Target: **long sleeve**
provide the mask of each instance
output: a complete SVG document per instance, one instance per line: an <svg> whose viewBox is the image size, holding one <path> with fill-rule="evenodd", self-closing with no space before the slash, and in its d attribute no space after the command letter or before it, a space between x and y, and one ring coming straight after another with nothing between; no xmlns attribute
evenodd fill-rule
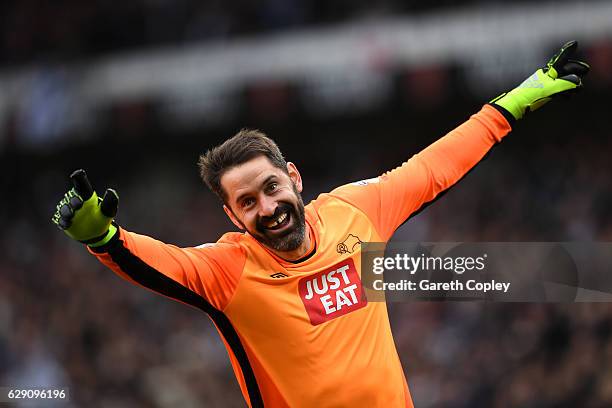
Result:
<svg viewBox="0 0 612 408"><path fill-rule="evenodd" d="M346 185L333 190L332 194L358 207L374 222L380 235L387 241L396 229L415 211L457 182L484 157L491 147L502 140L511 130L510 124L499 111L486 104L482 109L468 120L405 162L399 167L376 178Z"/></svg>
<svg viewBox="0 0 612 408"><path fill-rule="evenodd" d="M99 260L122 278L168 297L199 308L211 306L216 309L222 311L232 297L245 261L245 256L240 246L227 242L219 242L192 248L181 248L161 242L150 237L130 232L120 227L119 232L108 244L101 248L88 249Z"/></svg>

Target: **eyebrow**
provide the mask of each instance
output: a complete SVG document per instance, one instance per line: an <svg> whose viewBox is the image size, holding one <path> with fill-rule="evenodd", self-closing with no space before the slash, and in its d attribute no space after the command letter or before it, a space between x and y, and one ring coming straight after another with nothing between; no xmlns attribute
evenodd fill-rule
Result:
<svg viewBox="0 0 612 408"><path fill-rule="evenodd" d="M275 174L273 174L265 178L264 180L260 185L260 189L263 185L264 186L277 177ZM245 192L236 198L235 202L238 204L239 203L243 200L242 199L251 194L250 192Z"/></svg>

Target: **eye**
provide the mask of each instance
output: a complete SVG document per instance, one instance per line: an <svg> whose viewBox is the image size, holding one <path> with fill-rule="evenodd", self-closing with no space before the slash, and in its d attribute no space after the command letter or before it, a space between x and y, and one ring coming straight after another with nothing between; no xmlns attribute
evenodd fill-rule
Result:
<svg viewBox="0 0 612 408"><path fill-rule="evenodd" d="M252 198L246 198L241 201L241 207L243 208L247 208L254 204L255 200Z"/></svg>
<svg viewBox="0 0 612 408"><path fill-rule="evenodd" d="M267 193L271 193L275 192L278 188L278 183L274 182L271 183L267 185L266 191Z"/></svg>

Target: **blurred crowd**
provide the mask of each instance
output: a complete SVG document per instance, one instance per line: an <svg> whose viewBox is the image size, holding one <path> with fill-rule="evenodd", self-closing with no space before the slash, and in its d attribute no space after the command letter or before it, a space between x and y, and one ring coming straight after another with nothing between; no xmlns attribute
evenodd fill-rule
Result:
<svg viewBox="0 0 612 408"><path fill-rule="evenodd" d="M102 55L112 51L121 51L155 45L180 45L196 41L215 39L225 39L257 33L265 33L331 23L341 23L352 19L437 9L447 6L491 2L487 0L438 1L433 4L416 1L381 0L370 1L278 0L224 2L220 0L199 1L193 0L142 0L123 2L62 0L51 3L34 0L7 1L0 3L0 65L11 65L27 62Z"/></svg>
<svg viewBox="0 0 612 408"><path fill-rule="evenodd" d="M127 228L187 247L214 240L232 228L218 203L197 178L196 155L220 139L205 133L199 141L163 150L175 138L155 139L145 145L136 140L111 145L87 144L48 155L12 151L3 155L2 176L11 193L2 203L3 225L0 275L0 385L58 385L70 387L73 406L102 407L245 406L228 360L214 327L202 313L123 282L49 222L54 205L68 186L66 177L75 166L90 163L90 177L100 191L108 184L118 189L121 199L118 221ZM389 305L395 339L417 407L600 407L612 405L612 343L611 338L612 308L607 304L504 304L460 302L437 303L415 302ZM587 94L580 100L585 106L574 127L558 119L570 116L575 105L560 103L526 120L464 180L433 205L399 229L394 240L465 241L612 241L612 218L610 213L612 176L608 154L612 146L603 129L601 106ZM285 152L304 171L306 201L338 184L372 176L393 167L459 123L470 112L437 113L438 120L415 121L381 117L340 127L336 123L318 124L301 132L276 127L271 133ZM328 152L305 155L302 143L318 143L328 142ZM329 164L334 151L343 151L352 158L338 166Z"/></svg>
<svg viewBox="0 0 612 408"><path fill-rule="evenodd" d="M93 407L245 407L223 345L206 315L122 281L52 225L49 218L67 188L70 171L84 166L98 191L114 186L120 194L119 223L126 228L184 247L217 240L222 233L234 229L217 201L197 177L197 156L244 126L256 126L269 133L303 173L305 203L340 184L372 177L396 166L463 121L482 104L482 98L471 95L451 67L443 67L450 77L437 82L436 70L395 80L399 89L385 106L363 113L345 112L315 119L286 106L283 115L277 115L286 100L273 93L253 100L253 113L240 104L239 121L211 129L182 129L163 126L154 104L144 100L107 108L110 119L71 139L52 138L47 114L22 120L40 136L28 146L19 145L18 118L0 133L0 212L3 222L0 238L0 386L37 386L70 387L71 403L56 406ZM453 302L389 303L393 333L417 408L492 407L612 407L612 306L606 303L544 304ZM612 141L609 136L610 46L589 53L596 62L588 88L572 102L561 101L527 117L491 155L440 200L403 225L393 238L397 241L612 241ZM141 0L129 2L73 1L45 2L26 0L0 3L0 66L6 68L53 60L70 61L154 46L176 46L203 39L224 38L344 21L387 13L395 15L458 3L385 0L370 1L272 0L249 2ZM56 98L42 99L37 112L62 107ZM60 110L57 117L71 116Z"/></svg>

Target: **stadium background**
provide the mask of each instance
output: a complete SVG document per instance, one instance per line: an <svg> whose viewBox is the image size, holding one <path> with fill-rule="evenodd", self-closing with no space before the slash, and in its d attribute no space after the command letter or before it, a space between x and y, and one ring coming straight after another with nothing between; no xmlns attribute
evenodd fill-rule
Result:
<svg viewBox="0 0 612 408"><path fill-rule="evenodd" d="M579 39L581 55L593 65L584 91L573 100L557 102L517 124L512 134L452 192L398 230L394 240L499 241L612 241L612 152L608 128L612 88L612 8L609 2L444 1L440 2L277 0L247 2L142 0L129 2L5 1L0 6L0 178L2 187L0 249L0 386L70 386L73 406L102 407L245 406L223 348L209 320L199 312L122 282L49 223L56 203L68 187L67 175L83 166L99 191L110 185L118 190L121 200L118 221L125 227L183 247L213 241L232 228L217 201L197 177L197 156L244 126L264 129L301 170L305 181L305 202L337 185L376 175L401 163L467 118L486 101L521 81L567 40ZM612 405L612 306L605 304L422 303L389 305L394 336L417 407L601 407Z"/></svg>

